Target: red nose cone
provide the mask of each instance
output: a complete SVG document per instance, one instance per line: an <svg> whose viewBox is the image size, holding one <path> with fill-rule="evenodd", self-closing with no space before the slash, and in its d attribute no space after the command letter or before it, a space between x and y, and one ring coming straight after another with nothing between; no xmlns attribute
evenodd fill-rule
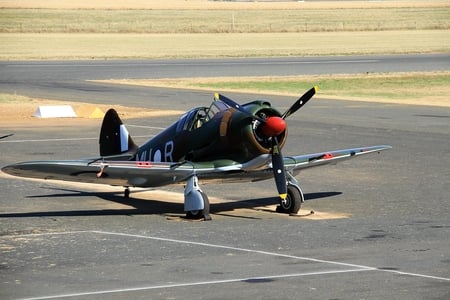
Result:
<svg viewBox="0 0 450 300"><path fill-rule="evenodd" d="M278 136L279 135L285 131L286 127L286 122L282 118L274 116L270 117L269 117L265 120L266 122L262 128L262 132L265 136L270 137Z"/></svg>

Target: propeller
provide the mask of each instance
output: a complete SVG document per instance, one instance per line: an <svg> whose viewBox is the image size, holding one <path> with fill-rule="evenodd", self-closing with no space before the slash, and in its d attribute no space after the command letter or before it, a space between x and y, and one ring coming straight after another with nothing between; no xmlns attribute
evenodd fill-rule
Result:
<svg viewBox="0 0 450 300"><path fill-rule="evenodd" d="M314 95L318 91L318 87L314 86L304 94L287 110L280 117L276 116L270 116L264 119L257 116L248 111L235 101L220 94L216 93L215 98L220 100L229 106L232 107L245 114L261 123L261 131L264 136L272 141L272 148L271 152L273 173L278 193L282 201L286 201L287 193L287 183L283 158L277 137L286 130L286 124L285 119L297 111L307 103Z"/></svg>
<svg viewBox="0 0 450 300"><path fill-rule="evenodd" d="M315 86L309 90L298 99L281 117L284 119L285 119L289 116L294 113L298 110L310 100L318 90L318 86Z"/></svg>

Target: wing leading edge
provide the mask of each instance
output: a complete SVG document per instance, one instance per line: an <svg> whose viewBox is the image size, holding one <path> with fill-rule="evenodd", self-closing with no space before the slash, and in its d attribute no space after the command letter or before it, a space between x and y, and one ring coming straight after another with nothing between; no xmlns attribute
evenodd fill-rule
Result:
<svg viewBox="0 0 450 300"><path fill-rule="evenodd" d="M379 146L362 147L331 151L319 153L311 154L289 157L284 157L285 165L288 170L296 171L308 168L320 166L330 164L335 164L339 162L363 155L371 153L376 153L385 150L391 149L393 147L386 145L377 145Z"/></svg>
<svg viewBox="0 0 450 300"><path fill-rule="evenodd" d="M180 166L169 163L157 163L130 161L102 161L82 160L62 160L58 161L33 161L20 163L4 167L2 171L11 175L30 178L58 180L88 183L105 184L117 186L156 187L180 182L185 180L192 174L194 169L192 165L187 164Z"/></svg>
<svg viewBox="0 0 450 300"><path fill-rule="evenodd" d="M22 177L91 183L119 186L152 187L157 187L184 182L193 175L197 175L203 182L238 182L263 180L271 178L272 171L269 162L266 158L260 161L267 166L265 168L261 164L253 169L232 161L218 161L195 163L190 162L178 163L165 163L130 161L108 161L85 159L83 160L37 161L20 163L4 167L2 171L11 175ZM308 168L337 163L349 159L363 155L390 149L391 146L382 145L376 146L346 149L284 158L284 162L286 169L293 172Z"/></svg>

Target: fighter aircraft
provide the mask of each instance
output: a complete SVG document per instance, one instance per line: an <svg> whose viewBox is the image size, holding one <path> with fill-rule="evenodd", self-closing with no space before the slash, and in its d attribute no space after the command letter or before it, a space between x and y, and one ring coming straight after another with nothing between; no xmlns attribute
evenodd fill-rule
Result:
<svg viewBox="0 0 450 300"><path fill-rule="evenodd" d="M259 100L240 105L235 101L220 94L215 94L213 103L208 107L198 107L190 110L181 116L177 121L140 147L135 144L127 129L114 109L110 109L104 116L99 138L100 156L88 159L22 162L4 167L2 171L12 175L24 177L104 184L124 187L126 199L130 196L130 187L159 187L172 184L184 184L184 209L187 218L210 220L210 207L207 195L201 189L198 183L250 182L274 178L279 197L278 213L296 214L304 201L303 193L295 177L303 169L335 163L365 154L381 151L392 147L384 145L347 149L287 157L283 157L281 151L287 139L287 126L285 120L308 102L317 91L317 87L313 87L304 94L285 112L281 113L264 100Z"/></svg>

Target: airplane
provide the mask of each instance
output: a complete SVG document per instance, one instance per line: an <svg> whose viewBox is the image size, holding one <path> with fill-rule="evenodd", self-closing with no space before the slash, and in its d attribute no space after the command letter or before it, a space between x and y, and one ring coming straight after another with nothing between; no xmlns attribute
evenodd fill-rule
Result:
<svg viewBox="0 0 450 300"><path fill-rule="evenodd" d="M226 96L216 93L210 106L193 108L185 113L174 123L141 146L136 145L115 109L108 110L103 119L99 139L100 157L74 160L32 161L19 163L3 167L2 171L11 175L23 177L104 184L124 187L124 198L130 197L130 187L154 188L174 184L184 184L184 210L188 219L196 219L211 220L208 196L199 188L201 183L252 182L274 178L280 202L276 212L296 215L305 199L296 177L302 169L331 164L366 154L378 152L392 148L387 145L382 145L331 151L287 157L283 157L281 151L287 139L287 128L286 119L305 105L315 94L318 89L315 85L296 101L282 114L268 102L260 99L241 105Z"/></svg>

